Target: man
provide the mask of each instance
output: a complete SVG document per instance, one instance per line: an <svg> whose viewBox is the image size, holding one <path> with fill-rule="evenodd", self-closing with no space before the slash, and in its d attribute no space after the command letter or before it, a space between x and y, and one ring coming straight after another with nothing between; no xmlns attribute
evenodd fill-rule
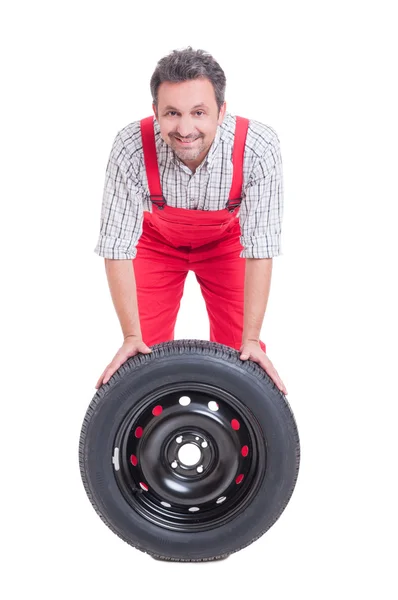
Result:
<svg viewBox="0 0 398 600"><path fill-rule="evenodd" d="M273 257L279 255L283 197L282 168L278 137L272 128L257 122L233 116L226 112L225 92L226 78L220 66L207 52L189 48L169 54L159 61L151 79L154 116L129 124L117 134L109 157L101 216L101 229L95 252L104 258L109 287L124 337L123 344L96 384L97 389L132 355L151 352L150 345L174 339L174 329L186 276L190 269L195 273L205 301L210 323L210 340L238 349L242 360L253 360L263 367L282 392L287 390L267 355L265 345L259 337L269 295Z"/></svg>

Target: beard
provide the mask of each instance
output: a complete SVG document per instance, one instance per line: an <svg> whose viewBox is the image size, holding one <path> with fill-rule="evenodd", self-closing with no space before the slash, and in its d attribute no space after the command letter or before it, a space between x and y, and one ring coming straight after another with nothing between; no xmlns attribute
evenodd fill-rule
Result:
<svg viewBox="0 0 398 600"><path fill-rule="evenodd" d="M195 148L186 148L182 147L180 143L176 140L174 135L169 135L170 141L170 145L173 150L180 160L185 161L189 161L196 160L207 148L202 135L195 139ZM183 138L188 140L189 138Z"/></svg>

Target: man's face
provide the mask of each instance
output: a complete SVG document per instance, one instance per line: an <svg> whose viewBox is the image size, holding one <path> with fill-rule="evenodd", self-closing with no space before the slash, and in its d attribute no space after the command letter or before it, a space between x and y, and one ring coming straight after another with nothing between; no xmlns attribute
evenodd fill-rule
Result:
<svg viewBox="0 0 398 600"><path fill-rule="evenodd" d="M160 128L162 138L183 162L192 169L196 168L204 159L216 135L217 126L221 124L224 118L227 103L223 104L219 113L212 83L208 79L200 78L177 83L167 82L161 83L158 89L158 106L153 105L153 109Z"/></svg>

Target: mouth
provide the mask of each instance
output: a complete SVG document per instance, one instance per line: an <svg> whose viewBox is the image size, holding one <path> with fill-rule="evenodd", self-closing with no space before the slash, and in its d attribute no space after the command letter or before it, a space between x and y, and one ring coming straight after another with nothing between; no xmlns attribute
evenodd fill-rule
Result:
<svg viewBox="0 0 398 600"><path fill-rule="evenodd" d="M179 144L187 146L191 145L193 143L199 139L199 138L184 140L175 136L174 137L174 138Z"/></svg>

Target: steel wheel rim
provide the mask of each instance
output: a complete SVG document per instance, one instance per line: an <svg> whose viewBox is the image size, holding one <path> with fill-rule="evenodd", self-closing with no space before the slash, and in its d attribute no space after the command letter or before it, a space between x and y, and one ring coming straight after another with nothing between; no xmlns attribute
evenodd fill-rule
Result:
<svg viewBox="0 0 398 600"><path fill-rule="evenodd" d="M261 428L254 416L236 396L215 385L188 382L164 386L146 396L130 410L120 425L115 437L112 460L116 479L121 493L132 508L147 520L166 529L187 532L208 530L225 524L245 510L256 494L266 471L266 446ZM200 453L200 460L194 464L186 464L181 459L181 448L188 445L196 446ZM186 407L179 401L187 397L190 401Z"/></svg>

